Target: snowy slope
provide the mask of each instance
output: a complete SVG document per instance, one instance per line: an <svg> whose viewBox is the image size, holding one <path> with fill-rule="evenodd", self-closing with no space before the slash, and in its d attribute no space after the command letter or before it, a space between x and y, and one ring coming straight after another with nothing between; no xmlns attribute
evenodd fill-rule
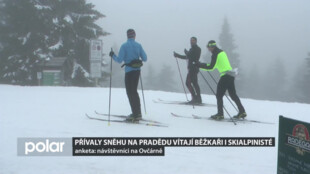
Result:
<svg viewBox="0 0 310 174"><path fill-rule="evenodd" d="M184 94L153 91L145 91L148 114L144 117L169 124L169 128L162 128L114 123L109 126L104 122L90 120L83 116L85 112L91 113L95 110L107 113L108 105L108 89L102 88L25 87L0 85L0 174L12 173L16 174L33 173L99 173L106 174L115 173L119 174L136 173L201 173L238 174L243 173L254 174L258 173L271 174L276 173L277 155L277 148L200 148L194 147L188 148L182 147L166 148L166 157L18 157L16 147L17 137L76 137L81 136L116 137L155 137L159 136L170 137L229 137L236 136L241 137L245 136L254 137L276 137L277 142L278 126L278 116L281 115L310 122L310 105L305 104L262 101L242 99L250 119L272 122L276 123L272 125L250 123L246 124L241 123L234 127L233 123L175 118L170 116L170 112L189 115L194 114L208 116L216 112L216 107L199 107L168 105L153 103L152 100L159 98L170 100L184 100ZM124 89L112 89L112 114L129 114L130 109ZM203 95L203 101L212 104L216 104L215 96ZM234 114L234 110L225 99L226 107Z"/></svg>

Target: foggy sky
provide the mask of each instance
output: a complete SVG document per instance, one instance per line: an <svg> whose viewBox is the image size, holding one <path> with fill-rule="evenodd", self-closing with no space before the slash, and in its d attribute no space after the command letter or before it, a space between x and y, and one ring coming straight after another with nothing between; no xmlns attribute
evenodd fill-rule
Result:
<svg viewBox="0 0 310 174"><path fill-rule="evenodd" d="M310 50L310 0L253 0L249 1L241 0L233 0L231 1L221 0L214 1L208 0L101 0L87 0L97 6L94 8L107 16L98 21L101 27L113 35L102 38L106 54L114 44L120 47L122 43L126 41L126 30L129 28L135 28L137 35L136 40L142 44L148 56L149 60L148 64L153 64L155 69L160 70L162 63L170 64L173 68L176 68L172 53L174 50L178 52L183 53L184 48L190 48L189 40L192 35L198 37L198 44L202 49L202 55L208 53L205 46L209 40L213 39L218 41L224 18L227 17L236 43L238 47L236 51L240 54L240 59L242 66L248 70L256 63L262 72L274 59L279 58L283 61L290 72L288 74L293 75L297 69L291 67L297 67L307 55ZM181 67L186 69L184 60Z"/></svg>

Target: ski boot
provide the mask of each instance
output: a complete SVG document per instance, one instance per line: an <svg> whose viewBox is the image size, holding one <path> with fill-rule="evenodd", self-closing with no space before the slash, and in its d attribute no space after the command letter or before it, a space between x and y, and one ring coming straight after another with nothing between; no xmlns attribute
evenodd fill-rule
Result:
<svg viewBox="0 0 310 174"><path fill-rule="evenodd" d="M130 114L126 119L125 121L127 122L138 123L141 119L142 121L142 115L140 114Z"/></svg>
<svg viewBox="0 0 310 174"><path fill-rule="evenodd" d="M191 105L195 104L195 100L193 98L192 100L187 102L186 104Z"/></svg>
<svg viewBox="0 0 310 174"><path fill-rule="evenodd" d="M232 118L236 119L243 119L247 116L246 112L240 112L235 116Z"/></svg>
<svg viewBox="0 0 310 174"><path fill-rule="evenodd" d="M218 120L223 120L224 119L224 115L222 114L217 113L217 114L211 116L211 119Z"/></svg>
<svg viewBox="0 0 310 174"><path fill-rule="evenodd" d="M196 96L194 97L193 97L191 101L187 102L188 105L198 105L202 104L202 100L201 97Z"/></svg>
<svg viewBox="0 0 310 174"><path fill-rule="evenodd" d="M195 104L200 105L202 104L202 100L201 96L196 96L195 103Z"/></svg>

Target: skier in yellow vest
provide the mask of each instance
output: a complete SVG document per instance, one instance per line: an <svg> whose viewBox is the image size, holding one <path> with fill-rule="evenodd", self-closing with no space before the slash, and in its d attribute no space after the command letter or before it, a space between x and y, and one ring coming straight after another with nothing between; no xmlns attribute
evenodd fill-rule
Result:
<svg viewBox="0 0 310 174"><path fill-rule="evenodd" d="M223 97L227 89L231 98L236 104L238 108L239 112L236 116L233 117L236 119L245 118L247 115L243 106L238 96L237 96L234 82L236 73L233 71L228 58L225 52L217 47L216 43L214 40L210 40L212 41L209 41L207 46L208 50L212 53L211 62L210 64L202 63L199 62L196 66L197 66L203 70L208 71L212 71L216 69L218 69L219 72L221 77L220 78L217 88L216 98L217 98L218 113L210 117L213 119L219 120L224 119L223 106Z"/></svg>

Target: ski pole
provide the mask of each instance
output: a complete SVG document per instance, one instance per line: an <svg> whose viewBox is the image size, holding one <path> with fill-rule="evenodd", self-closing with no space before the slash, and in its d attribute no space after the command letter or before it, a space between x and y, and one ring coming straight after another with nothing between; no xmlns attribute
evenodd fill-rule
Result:
<svg viewBox="0 0 310 174"><path fill-rule="evenodd" d="M230 103L235 109L238 113L238 109L237 108L233 103L229 97L225 94L225 96ZM218 84L218 83L209 71L208 73L213 80L216 84L217 86Z"/></svg>
<svg viewBox="0 0 310 174"><path fill-rule="evenodd" d="M215 96L216 94L215 92L209 83L200 71L199 71L201 75L209 87L213 93ZM228 115L234 124L234 125L238 125L236 123L231 116L227 110L225 106L223 106L223 107L225 111Z"/></svg>
<svg viewBox="0 0 310 174"><path fill-rule="evenodd" d="M110 80L109 95L109 113L108 111L109 115L108 120L108 124L110 127L110 118L111 104L111 93L112 79L112 60L113 62L112 57L111 55L110 71ZM112 51L113 51L112 47L111 50Z"/></svg>
<svg viewBox="0 0 310 174"><path fill-rule="evenodd" d="M186 100L189 101L187 95L185 88L184 83L180 69L177 57L176 60L176 62L177 64L180 77L184 92L185 96L186 96Z"/></svg>
<svg viewBox="0 0 310 174"><path fill-rule="evenodd" d="M141 74L140 75L140 81L142 93L143 99L144 108L145 112L145 115L147 115L146 107L144 93L143 84Z"/></svg>

